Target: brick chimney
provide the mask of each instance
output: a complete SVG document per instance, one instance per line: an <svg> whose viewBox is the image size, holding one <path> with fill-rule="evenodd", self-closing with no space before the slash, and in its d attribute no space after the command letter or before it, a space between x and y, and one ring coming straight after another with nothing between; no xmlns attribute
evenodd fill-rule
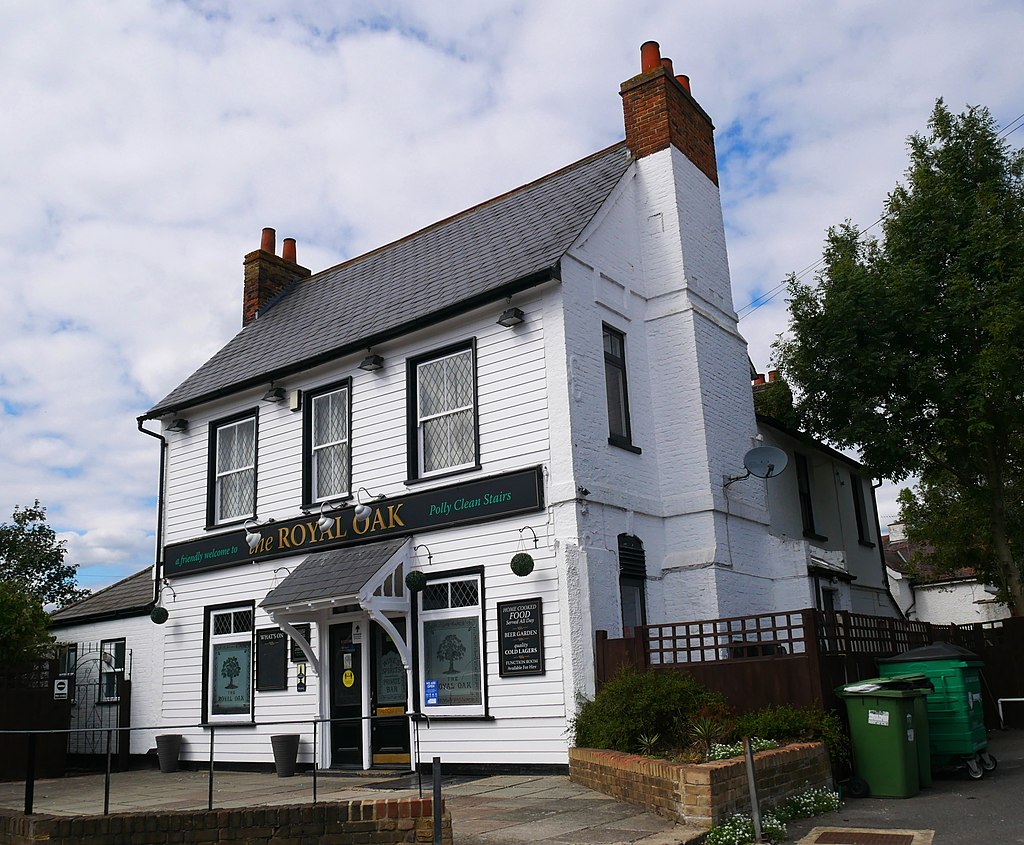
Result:
<svg viewBox="0 0 1024 845"><path fill-rule="evenodd" d="M244 284L242 326L246 326L256 319L269 302L295 280L311 276L311 271L296 264L296 246L294 238L286 238L283 243L282 257L275 255L276 234L274 228L263 228L260 248L244 256Z"/></svg>
<svg viewBox="0 0 1024 845"><path fill-rule="evenodd" d="M673 145L689 159L717 186L718 181L712 121L691 95L688 76L673 76L672 60L661 57L658 42L648 41L641 46L641 73L621 84L620 91L623 102L627 146L634 158L641 158Z"/></svg>

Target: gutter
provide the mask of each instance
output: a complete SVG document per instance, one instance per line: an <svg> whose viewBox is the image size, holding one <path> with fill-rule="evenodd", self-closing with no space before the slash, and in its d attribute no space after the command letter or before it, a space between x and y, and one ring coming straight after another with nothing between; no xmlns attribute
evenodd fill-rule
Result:
<svg viewBox="0 0 1024 845"><path fill-rule="evenodd" d="M163 534L165 499L165 488L167 453L168 444L166 439L162 434L145 429L142 424L148 419L148 415L144 415L137 418L138 430L143 433L159 440L161 444L158 490L158 504L155 558L154 563L154 581L153 585L154 595L153 602L154 606L159 600L161 582L163 575Z"/></svg>

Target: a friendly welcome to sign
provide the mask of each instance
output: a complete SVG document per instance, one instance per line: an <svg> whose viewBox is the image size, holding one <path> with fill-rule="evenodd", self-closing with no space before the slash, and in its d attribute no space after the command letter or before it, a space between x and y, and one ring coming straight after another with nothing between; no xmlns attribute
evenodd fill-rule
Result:
<svg viewBox="0 0 1024 845"><path fill-rule="evenodd" d="M366 542L502 518L543 509L542 473L540 466L528 469L370 503L371 513L364 519L357 518L352 505L336 510L334 522L326 532L318 527L318 515L311 514L290 520L272 523L261 528L262 541L252 552L246 543L244 528L166 546L164 550L164 574L169 577L193 572Z"/></svg>

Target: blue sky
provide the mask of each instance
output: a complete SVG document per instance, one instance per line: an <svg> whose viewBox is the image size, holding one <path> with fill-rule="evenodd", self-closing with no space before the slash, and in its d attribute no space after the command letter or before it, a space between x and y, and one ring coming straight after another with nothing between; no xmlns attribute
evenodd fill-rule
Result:
<svg viewBox="0 0 1024 845"><path fill-rule="evenodd" d="M821 2L696 0L685 3L540 0L513 2L287 2L214 0L44 0L0 5L0 67L6 116L0 123L0 274L0 520L7 521L15 505L41 499L88 588L98 588L153 562L158 442L137 432L135 419L226 342L240 327L242 255L257 247L264 225L298 241L298 261L316 272L578 159L622 138L619 83L638 72L640 43L657 39L716 123L735 302L738 309L819 258L825 229L848 218L865 226L875 220L906 165L905 138L923 128L937 96L959 111L967 104L986 104L1001 125L1022 113L1018 36L1024 29L1024 4L1017 2ZM777 296L740 322L757 366L768 367L771 340L786 327L784 296ZM882 519L895 518L895 487L879 490Z"/></svg>

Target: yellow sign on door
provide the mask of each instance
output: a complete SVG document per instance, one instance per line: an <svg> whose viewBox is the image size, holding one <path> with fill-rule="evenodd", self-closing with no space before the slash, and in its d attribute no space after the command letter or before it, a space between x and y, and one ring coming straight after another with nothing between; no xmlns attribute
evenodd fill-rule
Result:
<svg viewBox="0 0 1024 845"><path fill-rule="evenodd" d="M345 687L352 687L355 681L355 676L353 670L345 670L342 676L342 680Z"/></svg>

